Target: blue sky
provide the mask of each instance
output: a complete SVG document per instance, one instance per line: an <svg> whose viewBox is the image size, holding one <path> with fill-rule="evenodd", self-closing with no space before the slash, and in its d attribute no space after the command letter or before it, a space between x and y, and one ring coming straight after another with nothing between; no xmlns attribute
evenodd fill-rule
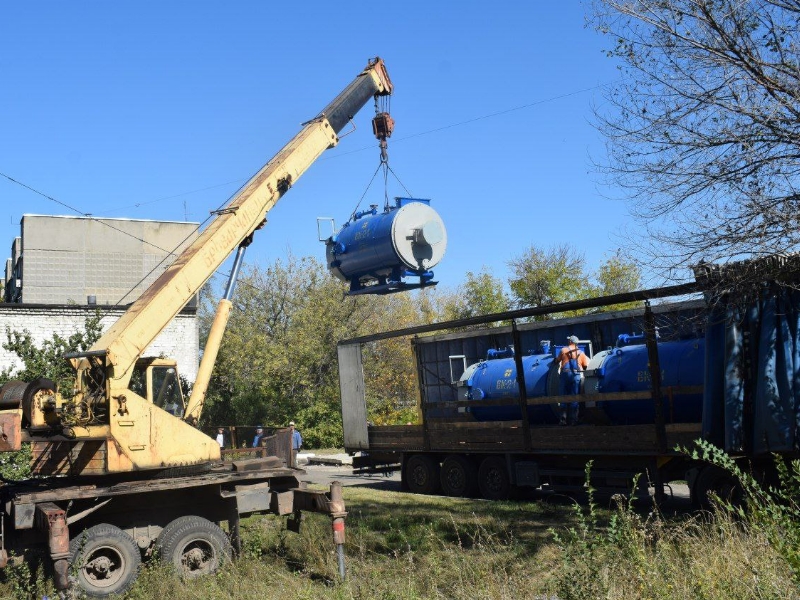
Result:
<svg viewBox="0 0 800 600"><path fill-rule="evenodd" d="M0 171L84 213L107 217L202 221L299 130L300 123L316 115L376 54L384 58L396 88L390 108L397 124L389 148L391 168L415 197L430 198L449 231L448 253L434 272L442 285L458 285L466 272L485 268L505 279L508 262L532 244L550 246L567 240L583 252L593 268L620 244L613 234L630 221L623 203L606 198L615 192L601 187L590 159L603 159L604 141L591 124L593 106L602 104L601 88L618 78L615 64L601 52L610 43L585 24L585 6L578 2L467 1L438 3L272 2L5 2L0 10ZM372 106L366 106L356 118L357 130L319 160L280 202L248 251L247 261L265 264L288 253L324 259L324 247L317 239L317 216L333 217L342 224L356 206L380 161L371 132ZM8 250L23 214L77 214L0 177L0 241ZM383 204L383 184L376 180L363 202ZM392 179L389 196L406 195Z"/></svg>

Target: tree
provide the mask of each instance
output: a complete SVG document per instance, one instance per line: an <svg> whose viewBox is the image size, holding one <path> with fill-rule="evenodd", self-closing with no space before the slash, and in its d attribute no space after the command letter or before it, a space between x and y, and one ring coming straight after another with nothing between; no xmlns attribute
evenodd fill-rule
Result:
<svg viewBox="0 0 800 600"><path fill-rule="evenodd" d="M609 87L607 102L596 113L600 130L607 136L608 162L600 166L611 184L621 187L631 201L632 214L645 226L632 238L651 265L669 277L680 276L679 269L699 263L796 249L800 240L800 193L798 189L800 134L800 2L794 0L594 0L594 23L615 44L608 54L621 62L621 78Z"/></svg>
<svg viewBox="0 0 800 600"><path fill-rule="evenodd" d="M627 258L619 251L599 266L596 273L587 272L583 255L567 244L547 250L532 246L521 255L509 262L513 272L510 286L518 307L537 307L590 298L618 294L641 289L641 270L633 260ZM636 303L608 306L607 310L618 310L633 307ZM581 310L557 314L573 316L587 313ZM554 314L536 317L540 320L554 318Z"/></svg>
<svg viewBox="0 0 800 600"><path fill-rule="evenodd" d="M444 320L457 320L506 311L510 309L510 301L505 291L502 280L495 277L484 267L477 275L472 272L467 272L465 282L456 289L455 293L443 298L442 315Z"/></svg>
<svg viewBox="0 0 800 600"><path fill-rule="evenodd" d="M280 425L295 419L309 447L340 446L342 442L340 397L338 377L337 343L343 339L418 324L433 313L435 307L430 297L423 293L382 296L345 296L346 285L332 277L321 263L314 259L289 257L263 269L251 266L243 271L234 300L234 306L212 377L202 421L204 427L228 424L247 425ZM397 415L416 403L416 380L413 368L413 354L406 342L365 348L365 368L369 379L368 399L374 406L381 405L385 420L397 421ZM213 318L210 303L204 303L202 319L206 323ZM387 403L398 406L398 413L390 410Z"/></svg>
<svg viewBox="0 0 800 600"><path fill-rule="evenodd" d="M608 296L637 290L642 287L641 269L635 262L624 257L618 250L612 257L600 265L595 276L597 282L595 296ZM637 301L605 307L601 307L599 311L610 310L620 310L639 306Z"/></svg>
<svg viewBox="0 0 800 600"><path fill-rule="evenodd" d="M509 261L512 274L509 284L516 304L519 308L545 306L585 298L592 295L592 287L585 269L585 257L567 243L547 250L532 245L520 256ZM539 319L552 318L552 314Z"/></svg>

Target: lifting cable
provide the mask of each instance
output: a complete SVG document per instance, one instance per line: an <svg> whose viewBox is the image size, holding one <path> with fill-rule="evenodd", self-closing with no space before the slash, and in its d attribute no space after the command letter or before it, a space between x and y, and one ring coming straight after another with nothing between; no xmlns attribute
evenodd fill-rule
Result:
<svg viewBox="0 0 800 600"><path fill-rule="evenodd" d="M388 176L390 172L410 198L412 194L389 165L388 146L387 140L392 134L394 127L394 120L390 115L391 96L375 96L374 100L375 106L375 116L372 121L373 132L379 143L380 155L379 164L350 216L350 220L354 219L360 206L374 181L379 171L383 170L384 194L384 210L389 211Z"/></svg>

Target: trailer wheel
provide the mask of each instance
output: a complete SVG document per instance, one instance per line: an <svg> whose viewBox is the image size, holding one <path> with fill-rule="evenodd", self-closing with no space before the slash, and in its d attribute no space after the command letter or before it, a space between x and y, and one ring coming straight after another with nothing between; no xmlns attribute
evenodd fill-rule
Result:
<svg viewBox="0 0 800 600"><path fill-rule="evenodd" d="M729 472L714 466L706 466L698 474L691 492L691 498L694 505L705 510L711 509L713 504L708 494L714 494L724 502L729 502L736 506L743 502L743 491L739 482Z"/></svg>
<svg viewBox="0 0 800 600"><path fill-rule="evenodd" d="M410 457L406 464L405 473L406 483L410 492L422 494L434 494L438 491L440 482L440 471L439 464L429 456L422 454L417 454Z"/></svg>
<svg viewBox="0 0 800 600"><path fill-rule="evenodd" d="M161 560L173 565L182 576L191 578L216 572L220 567L231 559L232 547L225 533L215 524L199 516L190 515L178 518L168 524L158 536L155 546L156 551Z"/></svg>
<svg viewBox="0 0 800 600"><path fill-rule="evenodd" d="M103 597L113 594L122 594L132 586L138 574L138 570L141 564L141 553L135 541L127 534L116 526L102 523L91 527L70 541L70 560L72 568L76 574L77 583L89 597Z"/></svg>
<svg viewBox="0 0 800 600"><path fill-rule="evenodd" d="M505 461L502 457L494 456L489 456L482 461L478 471L478 483L480 491L482 497L489 500L506 500L510 497L511 491L511 483L507 467Z"/></svg>
<svg viewBox="0 0 800 600"><path fill-rule="evenodd" d="M469 459L461 455L454 454L447 457L442 464L440 478L442 491L446 496L461 497L471 497L476 494L478 486L478 475L476 465Z"/></svg>

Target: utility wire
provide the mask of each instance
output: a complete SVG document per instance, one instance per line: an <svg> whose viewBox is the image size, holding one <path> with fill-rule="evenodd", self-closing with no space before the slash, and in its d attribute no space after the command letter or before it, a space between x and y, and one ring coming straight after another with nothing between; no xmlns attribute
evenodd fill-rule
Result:
<svg viewBox="0 0 800 600"><path fill-rule="evenodd" d="M153 200L137 203L130 205L111 208L103 213L95 213L98 214L107 214L110 212L132 208L139 208L143 206L186 196L227 186L233 184L237 184L241 185L244 180L238 179L219 184L214 185L177 194L163 197Z"/></svg>
<svg viewBox="0 0 800 600"><path fill-rule="evenodd" d="M174 255L176 250L184 243L212 217L207 217L197 228L170 251L165 249L112 225L105 220L101 220L89 213L85 213L70 205L36 189L0 171L0 176L77 214L96 221L120 233L166 253L165 257L119 300L118 305L169 257ZM604 87L606 83L593 86L487 114L403 137L394 139L393 143L400 142L489 119L580 94ZM138 208L142 206L155 203L221 187L243 181L239 179L217 184L203 188L136 204L129 206L116 208L110 210L118 210L131 207ZM372 145L320 158L319 160L333 159L375 148ZM410 196L410 192L391 168L387 166L384 176L385 180L390 172ZM380 169L379 165L357 205L356 210L366 194ZM248 178L220 207L224 206L242 187L251 178ZM216 274L223 275L216 270Z"/></svg>
<svg viewBox="0 0 800 600"><path fill-rule="evenodd" d="M393 144L454 128L529 108L573 96L604 87L608 84L604 83L544 99L495 112L421 132L398 138L393 138ZM368 150L373 148L373 146L365 146L361 148L350 150L346 152L340 152L323 157L319 159L321 161L334 159Z"/></svg>
<svg viewBox="0 0 800 600"><path fill-rule="evenodd" d="M120 228L114 226L105 219L101 219L94 216L90 213L85 213L70 205L15 179L4 173L0 172L0 176L28 190L70 210L83 217L87 218L107 227L119 233L165 253L164 257L116 302L117 307L121 305L125 299L169 258L175 255L178 248L182 245L207 222L211 218L210 216L200 224L171 250L168 250L157 245Z"/></svg>
<svg viewBox="0 0 800 600"><path fill-rule="evenodd" d="M393 138L393 144L455 128L522 110L574 96L605 87L609 83L604 83L558 95L476 117L462 121L453 123L436 128L398 138ZM203 188L126 206L109 209L111 211L129 208L136 208L155 203L222 187L235 183L245 182L250 180L235 179L225 183L216 184ZM340 152L320 157L318 161L330 160L373 149L375 145L370 145L344 152ZM80 214L77 210L53 198L42 194L45 197ZM7 179L28 189L33 189L4 174Z"/></svg>
<svg viewBox="0 0 800 600"><path fill-rule="evenodd" d="M119 233L165 253L164 257L120 298L115 305L120 307L124 300L169 258L177 254L177 249L187 242L191 237L196 232L212 218L211 214L171 250L166 249L124 230L114 226L105 219L101 219L89 213L85 213L72 206L11 177L4 173L0 172L0 176L28 190L68 209L83 217L90 219ZM217 210L221 208L231 200L243 187L244 183L220 205ZM242 280L241 284L257 290L254 286ZM229 275L216 270L214 274L225 276ZM218 186L227 185L235 182L229 182ZM251 180L252 176L244 182Z"/></svg>

